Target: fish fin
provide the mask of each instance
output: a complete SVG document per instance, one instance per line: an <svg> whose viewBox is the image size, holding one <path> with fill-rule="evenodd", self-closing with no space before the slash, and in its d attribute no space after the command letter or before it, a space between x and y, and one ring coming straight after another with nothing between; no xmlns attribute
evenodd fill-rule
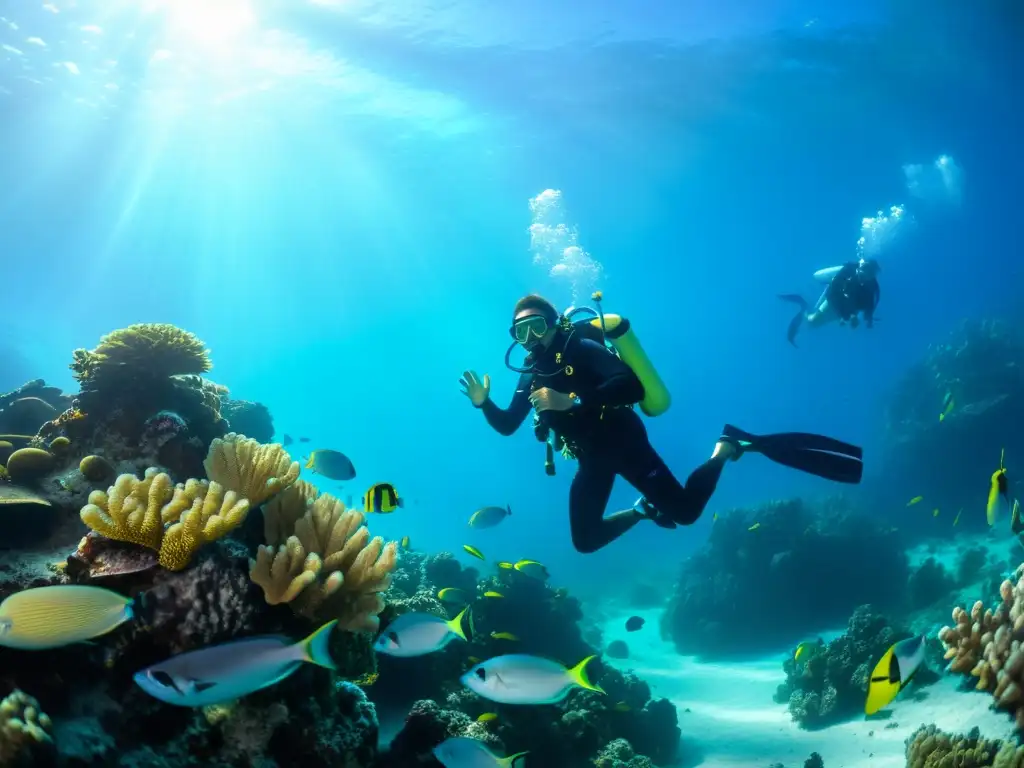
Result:
<svg viewBox="0 0 1024 768"><path fill-rule="evenodd" d="M200 693L214 687L217 683L198 681L193 681L193 688L196 693Z"/></svg>
<svg viewBox="0 0 1024 768"><path fill-rule="evenodd" d="M314 459L313 455L311 455L307 457L306 456L307 462L304 466L304 468L309 469L313 468L314 463Z"/></svg>
<svg viewBox="0 0 1024 768"><path fill-rule="evenodd" d="M405 505L405 501L403 497L398 496L397 498L396 496L396 503L397 507L402 508L404 509Z"/></svg>
<svg viewBox="0 0 1024 768"><path fill-rule="evenodd" d="M329 644L331 632L337 624L337 620L332 620L321 627L300 643L303 653L303 660L333 670L337 668L335 663L329 652Z"/></svg>
<svg viewBox="0 0 1024 768"><path fill-rule="evenodd" d="M530 752L526 751L523 751L498 760L498 765L502 768L525 768L525 756Z"/></svg>
<svg viewBox="0 0 1024 768"><path fill-rule="evenodd" d="M606 693L601 687L595 684L591 683L586 671L586 666L594 659L598 657L595 654L587 657L574 667L566 672L573 683L585 689L595 691L601 693Z"/></svg>
<svg viewBox="0 0 1024 768"><path fill-rule="evenodd" d="M463 618L469 610L469 606L467 606L455 617L446 623L453 632L462 639L467 640L465 632L462 625Z"/></svg>

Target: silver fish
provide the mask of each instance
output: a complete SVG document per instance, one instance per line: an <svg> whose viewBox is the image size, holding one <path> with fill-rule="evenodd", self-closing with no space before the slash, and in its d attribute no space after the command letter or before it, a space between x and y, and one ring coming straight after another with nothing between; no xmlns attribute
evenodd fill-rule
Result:
<svg viewBox="0 0 1024 768"><path fill-rule="evenodd" d="M378 636L373 647L377 652L398 657L413 657L427 654L440 650L456 638L467 640L462 625L462 619L470 608L466 607L455 618L448 620L431 614L421 613L407 613L399 617L393 622Z"/></svg>

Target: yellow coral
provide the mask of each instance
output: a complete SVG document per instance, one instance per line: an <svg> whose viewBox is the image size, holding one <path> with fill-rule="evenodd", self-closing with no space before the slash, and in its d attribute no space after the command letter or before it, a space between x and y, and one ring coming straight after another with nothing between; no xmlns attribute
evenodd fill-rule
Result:
<svg viewBox="0 0 1024 768"><path fill-rule="evenodd" d="M315 486L303 480L298 480L263 505L264 532L267 545L274 547L282 545L294 530L296 522L304 515L308 507L316 498L319 492Z"/></svg>
<svg viewBox="0 0 1024 768"><path fill-rule="evenodd" d="M217 438L212 441L204 465L208 477L249 500L252 505L259 505L298 480L300 468L280 444L261 444L257 441L235 433L229 433L223 438Z"/></svg>
<svg viewBox="0 0 1024 768"><path fill-rule="evenodd" d="M162 509L174 496L174 484L169 476L150 467L142 480L129 474L120 475L106 492L95 490L89 495L88 504L79 512L83 522L93 530L108 538L136 544L158 551L163 538L163 526Z"/></svg>
<svg viewBox="0 0 1024 768"><path fill-rule="evenodd" d="M0 765L36 764L34 759L42 756L38 749L52 750L53 743L51 734L52 726L50 718L41 711L37 700L21 691L16 689L0 702Z"/></svg>
<svg viewBox="0 0 1024 768"><path fill-rule="evenodd" d="M170 376L176 374L206 373L211 367L208 350L196 336L171 324L143 323L116 330L102 337L98 346L93 351L75 350L71 367L75 379L93 389L99 388L105 378L118 379L144 374L149 378Z"/></svg>
<svg viewBox="0 0 1024 768"><path fill-rule="evenodd" d="M217 540L242 523L247 515L250 505L248 500L240 497L233 491L226 491L218 483L189 480L186 484L175 489L175 498L164 510L164 523L171 523L172 517L177 519L166 529L159 551L159 563L171 571L182 570L188 565L196 551L204 544Z"/></svg>
<svg viewBox="0 0 1024 768"><path fill-rule="evenodd" d="M283 547L261 547L256 560L250 563L250 577L263 588L268 603L291 602L298 613L318 620L328 616L338 619L340 628L352 631L375 631L378 624L377 616L384 607L378 594L388 588L397 559L397 545L377 537L370 541L362 512L346 509L343 503L329 494L321 494L295 523L295 535L288 538Z"/></svg>
<svg viewBox="0 0 1024 768"><path fill-rule="evenodd" d="M119 476L107 492L93 491L89 497L89 503L81 510L80 517L91 529L108 538L137 544L158 551L160 564L171 570L180 570L186 567L199 547L222 537L245 519L249 509L249 502L232 491L226 492L219 484L191 479L182 485L175 486L168 475L150 467L142 480L127 474Z"/></svg>

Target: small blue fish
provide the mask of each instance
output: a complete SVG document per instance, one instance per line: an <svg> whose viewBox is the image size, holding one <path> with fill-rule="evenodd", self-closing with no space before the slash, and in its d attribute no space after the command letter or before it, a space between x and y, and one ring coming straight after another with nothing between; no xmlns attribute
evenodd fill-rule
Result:
<svg viewBox="0 0 1024 768"><path fill-rule="evenodd" d="M526 752L522 752L503 758L499 758L484 744L480 740L464 737L452 737L433 748L433 756L446 768L524 768Z"/></svg>
<svg viewBox="0 0 1024 768"><path fill-rule="evenodd" d="M377 638L373 647L377 652L397 657L413 657L427 654L440 650L456 638L463 640L467 639L462 626L462 619L470 608L466 607L455 618L448 620L431 614L421 613L410 613L404 614L391 623Z"/></svg>
<svg viewBox="0 0 1024 768"><path fill-rule="evenodd" d="M589 681L585 668L597 656L589 656L570 670L557 662L537 656L510 654L491 658L476 665L461 677L461 681L465 686L482 697L502 704L554 704L562 701L574 686L602 693L603 689Z"/></svg>
<svg viewBox="0 0 1024 768"><path fill-rule="evenodd" d="M180 654L134 674L134 681L150 695L168 704L187 707L199 707L230 701L278 683L296 671L302 663L309 662L332 670L336 668L328 649L331 630L338 623L334 620L326 624L304 640L294 644L288 637L270 636L253 637Z"/></svg>
<svg viewBox="0 0 1024 768"><path fill-rule="evenodd" d="M311 452L304 467L315 473L336 481L347 481L356 478L356 471L350 459L340 452L330 449L319 449Z"/></svg>

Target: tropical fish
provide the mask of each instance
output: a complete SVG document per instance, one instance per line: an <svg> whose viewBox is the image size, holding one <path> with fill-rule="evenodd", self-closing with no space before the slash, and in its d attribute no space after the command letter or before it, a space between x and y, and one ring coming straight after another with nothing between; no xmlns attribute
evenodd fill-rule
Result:
<svg viewBox="0 0 1024 768"><path fill-rule="evenodd" d="M760 522L756 522L748 528L748 531L754 531L760 528L761 526Z"/></svg>
<svg viewBox="0 0 1024 768"><path fill-rule="evenodd" d="M912 498L906 505L908 507L913 506L921 502L924 498L921 494Z"/></svg>
<svg viewBox="0 0 1024 768"><path fill-rule="evenodd" d="M310 438L306 437L301 437L300 435L299 439L299 443L306 443L310 442Z"/></svg>
<svg viewBox="0 0 1024 768"><path fill-rule="evenodd" d="M712 518L713 522L716 522L718 519L718 514L719 513L715 512Z"/></svg>
<svg viewBox="0 0 1024 768"><path fill-rule="evenodd" d="M378 672L367 672L352 681L353 684L362 687L367 687L373 685L378 678L379 674Z"/></svg>
<svg viewBox="0 0 1024 768"><path fill-rule="evenodd" d="M498 592L491 590L492 591L487 591L482 595L487 598L504 598L504 595Z"/></svg>
<svg viewBox="0 0 1024 768"><path fill-rule="evenodd" d="M517 641L520 639L515 635L508 632L499 632L491 631L491 637L495 639L507 640L512 641Z"/></svg>
<svg viewBox="0 0 1024 768"><path fill-rule="evenodd" d="M446 768L525 768L525 756L529 752L520 752L504 758L499 758L481 741L466 737L451 737L435 747L432 752L436 760Z"/></svg>
<svg viewBox="0 0 1024 768"><path fill-rule="evenodd" d="M643 627L645 623L645 619L639 616L632 616L626 620L625 625L626 631L631 632L637 631Z"/></svg>
<svg viewBox="0 0 1024 768"><path fill-rule="evenodd" d="M347 481L356 478L356 471L350 459L340 452L329 449L320 449L310 452L305 468L334 481Z"/></svg>
<svg viewBox="0 0 1024 768"><path fill-rule="evenodd" d="M477 722L489 722L497 719L498 714L491 712L481 714L479 717L475 718Z"/></svg>
<svg viewBox="0 0 1024 768"><path fill-rule="evenodd" d="M482 529L495 527L503 521L506 517L511 515L511 509L508 504L506 507L490 506L482 508L474 512L468 521L468 525L475 528Z"/></svg>
<svg viewBox="0 0 1024 768"><path fill-rule="evenodd" d="M404 501L399 496L394 486L388 483L376 483L368 489L364 497L364 509L366 513L390 514L398 508L404 507Z"/></svg>
<svg viewBox="0 0 1024 768"><path fill-rule="evenodd" d="M957 513L955 517L953 522L953 526L956 526L958 523L961 515L963 511L962 507Z"/></svg>
<svg viewBox="0 0 1024 768"><path fill-rule="evenodd" d="M536 656L512 654L494 657L474 666L460 678L462 684L484 698L503 704L554 704L562 701L574 686L603 693L603 689L589 681L585 668L597 656L589 656L570 670L557 662Z"/></svg>
<svg viewBox="0 0 1024 768"><path fill-rule="evenodd" d="M473 656L469 656L467 660L472 664L477 664L481 662L481 661L482 660L477 657Z"/></svg>
<svg viewBox="0 0 1024 768"><path fill-rule="evenodd" d="M465 604L469 602L469 596L465 591L457 588L443 588L437 593L437 598L443 602L459 604Z"/></svg>
<svg viewBox="0 0 1024 768"><path fill-rule="evenodd" d="M944 396L942 409L939 415L939 421L942 422L952 412L955 407L955 401L952 392L947 391L945 396Z"/></svg>
<svg viewBox="0 0 1024 768"><path fill-rule="evenodd" d="M869 686L865 709L866 715L873 715L893 701L901 689L908 683L923 661L925 654L925 635L898 641L889 648L874 668L869 679Z"/></svg>
<svg viewBox="0 0 1024 768"><path fill-rule="evenodd" d="M43 650L87 641L108 633L133 616L133 600L117 593L100 587L75 585L55 585L25 589L11 594L0 605L0 646L26 650Z"/></svg>
<svg viewBox="0 0 1024 768"><path fill-rule="evenodd" d="M515 564L505 561L501 561L496 564L498 568L505 569L515 569Z"/></svg>
<svg viewBox="0 0 1024 768"><path fill-rule="evenodd" d="M1021 522L1020 509L1019 500L1015 499L1014 502L1011 514L1011 529L1014 534L1020 534L1024 531L1024 527Z"/></svg>
<svg viewBox="0 0 1024 768"><path fill-rule="evenodd" d="M999 468L992 474L986 509L987 521L989 526L993 526L1001 508L1009 508L1009 501L1008 478L1004 464L1005 450L1002 450Z"/></svg>
<svg viewBox="0 0 1024 768"><path fill-rule="evenodd" d="M168 704L189 707L199 707L231 701L282 681L306 662L330 669L336 668L328 649L331 631L338 622L332 619L299 643L293 643L288 637L272 636L252 637L176 655L165 661L146 668L134 675L135 682L150 695Z"/></svg>
<svg viewBox="0 0 1024 768"><path fill-rule="evenodd" d="M424 613L409 613L401 615L384 630L374 642L374 651L397 657L412 657L428 654L442 649L454 639L467 640L462 625L462 619L470 608L466 607L452 620Z"/></svg>
<svg viewBox="0 0 1024 768"><path fill-rule="evenodd" d="M291 445L294 441L292 437L288 434L284 434L282 443L284 447Z"/></svg>
<svg viewBox="0 0 1024 768"><path fill-rule="evenodd" d="M400 542L401 548L405 550L411 550L410 543L410 537L407 535L403 536Z"/></svg>
<svg viewBox="0 0 1024 768"><path fill-rule="evenodd" d="M542 581L547 579L550 575L546 567L538 561L528 560L523 559L514 564L515 570L523 574Z"/></svg>
<svg viewBox="0 0 1024 768"><path fill-rule="evenodd" d="M628 712L632 709L629 704L624 701L618 701L613 707L614 711L621 712Z"/></svg>
<svg viewBox="0 0 1024 768"><path fill-rule="evenodd" d="M794 661L799 661L803 657L807 657L824 648L824 642L820 638L816 641L806 641L799 644L795 649L793 657Z"/></svg>
<svg viewBox="0 0 1024 768"><path fill-rule="evenodd" d="M463 545L463 549L472 556L482 560L486 559L484 555L476 548L470 545Z"/></svg>
<svg viewBox="0 0 1024 768"><path fill-rule="evenodd" d="M940 513L940 512L939 508L935 508L934 510L933 508L933 517L937 517Z"/></svg>

